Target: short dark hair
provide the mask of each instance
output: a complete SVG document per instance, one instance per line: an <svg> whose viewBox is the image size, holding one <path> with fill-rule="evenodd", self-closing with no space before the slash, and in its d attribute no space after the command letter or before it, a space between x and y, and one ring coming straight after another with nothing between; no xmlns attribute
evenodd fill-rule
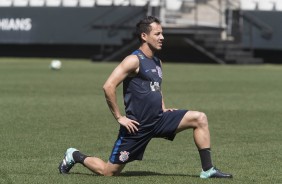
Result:
<svg viewBox="0 0 282 184"><path fill-rule="evenodd" d="M148 16L139 21L136 25L136 35L138 38L140 42L142 42L141 35L143 33L149 34L152 29L151 25L150 24L154 22L158 24L161 24L161 21L157 18L152 16Z"/></svg>

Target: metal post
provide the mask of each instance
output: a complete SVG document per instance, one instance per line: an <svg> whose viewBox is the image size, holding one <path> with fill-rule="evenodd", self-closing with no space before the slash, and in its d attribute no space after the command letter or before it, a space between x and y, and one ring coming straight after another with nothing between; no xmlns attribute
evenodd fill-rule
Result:
<svg viewBox="0 0 282 184"><path fill-rule="evenodd" d="M196 28L198 25L198 0L195 0L195 9L194 22Z"/></svg>
<svg viewBox="0 0 282 184"><path fill-rule="evenodd" d="M227 16L226 14L227 18L227 37L233 36L232 35L232 30L233 20L233 16L231 6L230 0L227 0Z"/></svg>
<svg viewBox="0 0 282 184"><path fill-rule="evenodd" d="M222 20L224 16L223 14L221 15L220 11L224 10L223 9L222 5L222 1L220 0L218 0L219 14L220 18L219 19L219 27L222 28L223 26L223 20Z"/></svg>

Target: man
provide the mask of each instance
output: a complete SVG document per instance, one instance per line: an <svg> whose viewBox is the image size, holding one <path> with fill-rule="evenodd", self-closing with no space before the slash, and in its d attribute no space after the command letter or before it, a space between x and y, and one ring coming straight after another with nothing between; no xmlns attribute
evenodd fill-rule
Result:
<svg viewBox="0 0 282 184"><path fill-rule="evenodd" d="M231 174L222 173L212 165L210 149L210 136L207 117L203 112L172 109L166 109L161 90L162 76L161 61L153 55L155 52L161 50L164 38L162 29L159 19L149 16L139 22L136 26L136 30L140 43L140 48L124 59L113 71L105 83L103 87L107 103L114 117L120 125L120 130L108 162L107 163L96 157L90 157L83 154L75 148L70 148L66 151L65 156L59 167L59 171L63 174L68 173L75 163L80 163L95 173L106 176L111 176L120 174L126 163L136 160L142 160L145 149L147 145L152 138L159 137L168 139L172 141L177 133L189 128L193 129L194 137L194 141L199 151L202 167L201 178L232 178ZM116 90L120 83L123 83L123 90L125 109L125 115L122 115L117 103Z"/></svg>

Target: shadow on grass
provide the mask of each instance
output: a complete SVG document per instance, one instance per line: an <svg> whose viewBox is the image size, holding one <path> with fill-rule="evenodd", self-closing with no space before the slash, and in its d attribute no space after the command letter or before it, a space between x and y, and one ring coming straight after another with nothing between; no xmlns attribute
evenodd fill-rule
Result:
<svg viewBox="0 0 282 184"><path fill-rule="evenodd" d="M176 176L189 177L193 177L197 178L200 176L198 175L182 174L173 173L165 174L167 173L162 173L147 171L124 171L126 172L122 172L119 176L116 177L126 177L143 176ZM76 172L74 173L69 173L72 174L80 175L95 176L99 176L99 175L87 173L82 173Z"/></svg>
<svg viewBox="0 0 282 184"><path fill-rule="evenodd" d="M179 176L194 177L200 177L197 175L181 174L173 173L168 173L170 174L165 173L161 173L148 171L127 171L122 173L119 175L124 177L139 176Z"/></svg>

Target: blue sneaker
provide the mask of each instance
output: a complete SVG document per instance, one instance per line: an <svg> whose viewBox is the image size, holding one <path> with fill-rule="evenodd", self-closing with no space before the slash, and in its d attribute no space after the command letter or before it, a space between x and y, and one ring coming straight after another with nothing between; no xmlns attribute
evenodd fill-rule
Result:
<svg viewBox="0 0 282 184"><path fill-rule="evenodd" d="M80 151L74 148L68 148L66 152L65 151L65 155L63 161L60 163L58 168L60 173L63 174L68 174L68 173L73 166L74 166L75 162L72 155L73 155L73 152L78 151Z"/></svg>
<svg viewBox="0 0 282 184"><path fill-rule="evenodd" d="M230 174L224 173L217 169L218 168L213 167L212 168L206 171L202 171L200 175L200 178L206 179L209 178L230 178L234 177Z"/></svg>

